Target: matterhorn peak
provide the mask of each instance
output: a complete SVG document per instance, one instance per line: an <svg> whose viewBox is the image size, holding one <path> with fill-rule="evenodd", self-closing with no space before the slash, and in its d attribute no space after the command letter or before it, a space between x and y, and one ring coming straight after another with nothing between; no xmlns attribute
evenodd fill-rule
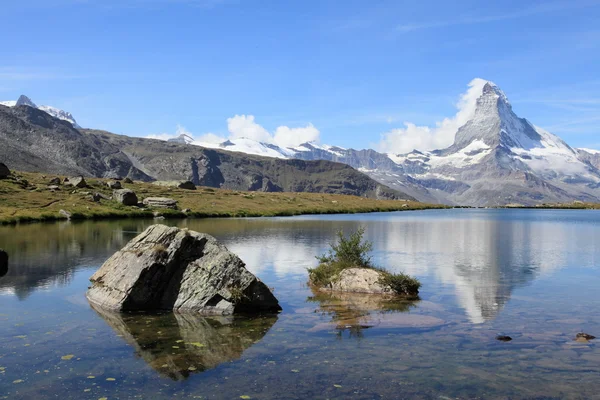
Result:
<svg viewBox="0 0 600 400"><path fill-rule="evenodd" d="M29 106L34 108L38 108L36 104L28 97L24 95L21 95L18 99L16 103L16 106L24 105Z"/></svg>

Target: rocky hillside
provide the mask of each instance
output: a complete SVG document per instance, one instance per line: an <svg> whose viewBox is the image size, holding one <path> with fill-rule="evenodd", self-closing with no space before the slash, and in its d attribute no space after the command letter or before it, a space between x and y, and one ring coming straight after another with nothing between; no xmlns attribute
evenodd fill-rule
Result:
<svg viewBox="0 0 600 400"><path fill-rule="evenodd" d="M335 193L386 199L413 199L408 194L391 189L347 165L323 160L313 161L269 158L188 145L181 143L122 136L103 131L75 129L71 123L53 117L44 111L25 105L10 107L0 105L0 159L12 169L35 172L102 177L129 177L136 180L190 180L198 185L238 190Z"/></svg>

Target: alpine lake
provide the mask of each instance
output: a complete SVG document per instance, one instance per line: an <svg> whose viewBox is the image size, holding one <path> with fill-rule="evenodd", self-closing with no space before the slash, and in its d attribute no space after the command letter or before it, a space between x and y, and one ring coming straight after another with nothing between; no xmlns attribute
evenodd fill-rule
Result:
<svg viewBox="0 0 600 400"><path fill-rule="evenodd" d="M92 308L85 298L90 276L117 250L155 221L139 220L68 222L0 227L0 245L9 255L9 269L0 273L0 398L13 399L502 399L600 399L600 340L575 340L578 331L600 336L600 212L589 210L525 210L455 209L385 213L275 218L166 220L160 222L212 234L246 262L248 269L272 288L284 311L274 316L205 318L187 314L118 314ZM338 229L348 232L365 227L365 238L373 242L373 264L416 276L422 283L419 301L385 301L369 295L333 295L313 292L307 285L307 268L317 265L316 255L326 252ZM497 335L510 335L511 341L498 341Z"/></svg>

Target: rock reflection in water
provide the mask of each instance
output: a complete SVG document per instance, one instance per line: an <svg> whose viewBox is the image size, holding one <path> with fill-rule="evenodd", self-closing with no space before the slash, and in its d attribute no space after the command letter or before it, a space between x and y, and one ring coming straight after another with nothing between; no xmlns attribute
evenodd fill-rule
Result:
<svg viewBox="0 0 600 400"><path fill-rule="evenodd" d="M313 295L306 300L318 304L317 312L330 317L330 321L318 324L311 328L310 332L336 329L340 338L344 330L348 332L350 337L362 337L364 329L375 328L428 328L443 325L445 321L431 316L407 313L412 309L417 307L419 300L408 300L392 296L387 296L359 293L325 292L312 289Z"/></svg>
<svg viewBox="0 0 600 400"><path fill-rule="evenodd" d="M140 357L154 369L162 375L177 381L186 379L192 374L214 368L223 363L239 359L245 350L262 339L277 320L277 316L263 316L251 318L233 317L202 317L198 315L170 313L164 314L123 314L109 311L90 305L129 345L135 349L135 354Z"/></svg>

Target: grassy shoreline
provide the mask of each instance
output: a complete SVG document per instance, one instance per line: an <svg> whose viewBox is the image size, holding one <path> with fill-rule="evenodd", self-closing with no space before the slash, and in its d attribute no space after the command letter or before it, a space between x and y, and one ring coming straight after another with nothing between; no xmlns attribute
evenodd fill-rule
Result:
<svg viewBox="0 0 600 400"><path fill-rule="evenodd" d="M272 193L236 191L203 187L199 187L195 191L162 186L142 182L122 183L123 187L133 190L140 200L145 197L169 197L178 201L178 210L133 207L121 205L111 200L103 200L95 202L89 198L92 193L100 193L107 197L113 194L106 184L110 180L97 178L85 178L89 187L80 189L61 185L59 190L53 191L49 190L50 180L56 177L65 178L59 175L19 172L14 172L14 178L0 180L0 225L67 220L67 216L60 214L61 209L68 212L71 220L87 220L141 218L154 218L156 212L165 218L219 218L242 217L268 217L316 214L342 214L437 209L447 208L447 206L409 201L368 199L360 197L334 194L277 192ZM184 214L183 209L191 210Z"/></svg>

